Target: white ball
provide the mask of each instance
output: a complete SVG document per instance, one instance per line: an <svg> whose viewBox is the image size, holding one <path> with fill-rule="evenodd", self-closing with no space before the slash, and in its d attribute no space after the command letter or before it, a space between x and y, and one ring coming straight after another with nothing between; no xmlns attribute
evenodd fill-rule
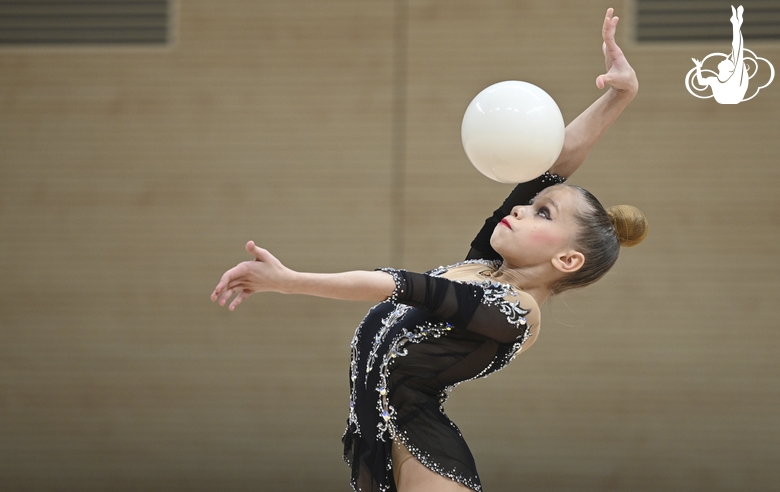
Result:
<svg viewBox="0 0 780 492"><path fill-rule="evenodd" d="M534 179L549 169L559 156L563 146L565 129L562 115L556 103L544 90L530 83L519 81L505 81L494 84L480 92L470 103L463 118L461 133L464 149L470 161L485 176L501 183L519 183Z"/></svg>

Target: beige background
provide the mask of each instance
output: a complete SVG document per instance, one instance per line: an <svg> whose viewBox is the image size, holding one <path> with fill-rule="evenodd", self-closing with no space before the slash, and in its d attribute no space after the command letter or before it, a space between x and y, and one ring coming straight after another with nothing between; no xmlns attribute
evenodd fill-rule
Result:
<svg viewBox="0 0 780 492"><path fill-rule="evenodd" d="M515 78L542 85L559 103L567 123L601 94L593 82L603 70L600 33L604 10L612 4L622 17L618 39L639 75L641 92L571 182L590 188L605 204L632 203L649 217L652 234L640 247L625 251L617 266L599 285L548 302L540 343L500 374L458 387L446 408L473 447L487 491L680 491L775 490L780 479L778 289L780 285L779 90L777 80L753 100L733 107L691 97L682 84L692 58L730 49L722 43L640 47L631 42L630 3L601 1L411 0L324 0L187 0L177 4L175 42L167 48L0 48L0 490L179 490L348 490L348 468L341 461L340 439L347 411L348 342L368 305L267 294L251 298L233 314L210 303L208 296L223 270L246 258L242 244L253 238L294 268L328 271L390 265L419 271L462 259L482 221L511 189L480 176L465 158L459 138L460 119L471 97L491 83ZM780 67L780 45L747 41L745 45Z"/></svg>

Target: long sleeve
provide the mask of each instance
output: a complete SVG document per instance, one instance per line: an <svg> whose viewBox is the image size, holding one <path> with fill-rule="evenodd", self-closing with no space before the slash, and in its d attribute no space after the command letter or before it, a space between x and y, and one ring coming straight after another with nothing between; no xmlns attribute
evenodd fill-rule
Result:
<svg viewBox="0 0 780 492"><path fill-rule="evenodd" d="M389 300L423 309L449 324L455 329L465 329L488 337L503 343L511 343L526 336L528 328L525 316L530 312L521 307L519 301L512 302L505 300L513 291L509 285L486 281L478 284L460 282L430 275L390 269L381 269L393 276L397 286Z"/></svg>
<svg viewBox="0 0 780 492"><path fill-rule="evenodd" d="M477 259L496 260L502 257L490 246L490 238L495 228L502 219L511 213L512 208L518 205L526 205L540 192L547 187L564 182L565 178L547 172L532 181L518 184L498 209L494 211L493 215L486 219L482 228L471 243L471 249L465 259Z"/></svg>

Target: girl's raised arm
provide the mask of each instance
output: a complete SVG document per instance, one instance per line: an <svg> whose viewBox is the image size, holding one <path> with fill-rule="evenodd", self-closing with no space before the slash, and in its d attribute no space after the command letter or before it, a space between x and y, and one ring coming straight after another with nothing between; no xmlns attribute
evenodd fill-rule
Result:
<svg viewBox="0 0 780 492"><path fill-rule="evenodd" d="M551 173L568 178L579 168L595 144L633 99L638 90L638 81L635 73L615 40L616 28L619 18L613 16L613 8L607 10L602 29L603 44L602 49L605 57L606 73L596 78L596 86L602 90L607 84L611 88L567 126L565 132L564 146L559 157L550 169Z"/></svg>
<svg viewBox="0 0 780 492"><path fill-rule="evenodd" d="M564 145L560 155L547 173L534 180L519 184L499 208L489 217L471 244L467 259L482 259L495 260L501 258L490 245L490 238L495 227L516 205L526 205L539 192L546 187L563 181L574 173L581 165L595 144L633 99L639 89L636 75L622 51L615 42L615 32L619 18L613 16L613 8L607 10L602 29L603 44L602 49L604 53L607 72L597 77L596 84L602 90L607 84L611 88L566 127Z"/></svg>

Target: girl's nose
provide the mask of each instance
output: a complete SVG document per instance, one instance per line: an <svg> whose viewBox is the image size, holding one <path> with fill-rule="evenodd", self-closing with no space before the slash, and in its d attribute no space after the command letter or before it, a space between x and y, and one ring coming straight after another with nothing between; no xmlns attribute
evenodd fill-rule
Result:
<svg viewBox="0 0 780 492"><path fill-rule="evenodd" d="M523 217L525 212L524 211L524 207L520 206L516 206L512 208L511 214L512 216L519 219Z"/></svg>

